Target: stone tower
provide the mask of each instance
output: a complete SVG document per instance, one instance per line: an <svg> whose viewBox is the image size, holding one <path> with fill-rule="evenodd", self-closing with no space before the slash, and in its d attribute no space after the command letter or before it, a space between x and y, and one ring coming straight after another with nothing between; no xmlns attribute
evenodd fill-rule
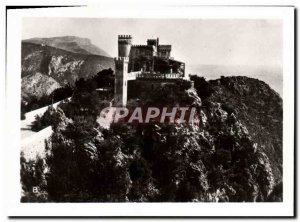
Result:
<svg viewBox="0 0 300 222"><path fill-rule="evenodd" d="M115 90L114 94L115 96L114 100L115 106L126 106L127 102L127 89L128 85L127 81L128 73L129 55L132 43L132 37L129 35L119 35L118 38L118 56L115 60Z"/></svg>

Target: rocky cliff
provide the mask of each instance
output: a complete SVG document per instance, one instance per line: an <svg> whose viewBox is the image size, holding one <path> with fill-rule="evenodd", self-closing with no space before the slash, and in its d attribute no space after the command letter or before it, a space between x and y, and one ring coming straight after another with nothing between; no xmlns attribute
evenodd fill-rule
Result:
<svg viewBox="0 0 300 222"><path fill-rule="evenodd" d="M191 124L173 124L152 122L148 124L131 124L124 122L112 124L109 130L95 124L95 117L92 113L99 106L90 106L100 100L94 92L89 92L89 87L82 87L82 91L75 94L70 103L66 103L53 113L53 134L46 144L49 154L47 158L48 178L31 178L39 181L47 196L41 201L74 202L137 202L227 202L282 201L282 102L281 98L265 83L245 77L230 77L208 82L195 81L195 88L190 88L189 82L179 81L175 84L168 84L154 89L138 99L129 101L127 108L156 106L159 102L168 107L179 106L183 107L190 106L196 107L197 115ZM31 191L32 184L24 183L24 190L28 190L22 201L40 201ZM23 170L23 181L32 175L31 171Z"/></svg>
<svg viewBox="0 0 300 222"><path fill-rule="evenodd" d="M42 44L38 44L26 42L22 42L22 70L21 77L25 78L22 82L22 94L24 95L40 97L47 91L47 94L51 93L51 89L70 83L72 85L76 79L83 78L89 78L95 75L103 69L114 69L114 62L112 58L88 53L76 53L53 47ZM36 83L34 87L27 81L29 79ZM52 82L56 82L54 88L53 86Z"/></svg>
<svg viewBox="0 0 300 222"><path fill-rule="evenodd" d="M36 95L38 97L41 95L47 95L51 94L54 90L61 87L61 86L56 80L49 76L44 75L38 72L37 73L29 75L26 76L22 78L21 90L23 99L27 99L28 98L32 95Z"/></svg>
<svg viewBox="0 0 300 222"><path fill-rule="evenodd" d="M207 102L217 102L221 104L223 109L230 113L233 113L247 128L252 139L258 143L269 158L271 162L271 166L276 180L280 181L282 177L282 154L283 114L282 99L277 92L270 88L270 86L264 82L257 79L239 76L237 77L224 77L220 79L211 81L210 82L214 92L207 100Z"/></svg>

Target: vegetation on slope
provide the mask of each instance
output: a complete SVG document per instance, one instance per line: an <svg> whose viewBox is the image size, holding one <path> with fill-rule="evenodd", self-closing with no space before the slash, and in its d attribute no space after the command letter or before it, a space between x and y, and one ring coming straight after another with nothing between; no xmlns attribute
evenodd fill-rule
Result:
<svg viewBox="0 0 300 222"><path fill-rule="evenodd" d="M189 125L181 124L153 123L149 124L127 124L123 123L113 124L109 130L103 129L97 124L96 119L100 109L108 105L101 97L88 87L91 83L81 82L77 87L71 102L63 104L55 113L55 121L52 121L53 134L47 144L47 153L46 163L32 170L37 170L46 172L43 179L32 177L32 171L22 170L22 181L25 188L30 186L31 181L40 181L39 188L44 197L43 201L68 202L112 202L143 201L152 202L221 201L282 201L281 183L276 184L272 167L274 163L267 156L263 145L252 137L247 126L238 118L238 111L235 106L228 108L231 104L213 100L220 85L212 83L212 88L216 91L201 101L196 92L199 87L196 82L194 89L189 89L189 84L183 82L173 85L166 85L149 92L147 100L131 101L128 106L157 104L157 98L164 98L165 106L186 105L197 107L198 120ZM35 194L28 191L21 201L28 202L41 201L40 196L35 198Z"/></svg>

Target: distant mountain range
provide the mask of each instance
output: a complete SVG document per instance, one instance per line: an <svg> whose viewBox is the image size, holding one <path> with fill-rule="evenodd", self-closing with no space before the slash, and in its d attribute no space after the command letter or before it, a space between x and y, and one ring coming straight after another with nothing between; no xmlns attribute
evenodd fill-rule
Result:
<svg viewBox="0 0 300 222"><path fill-rule="evenodd" d="M267 83L273 89L282 97L283 85L282 87L283 81L283 72L281 67L261 66L247 66L243 65L239 66L221 65L207 65L193 64L189 64L186 68L186 72L190 74L197 74L198 76L202 76L209 80L217 79L223 76L245 76L261 80Z"/></svg>
<svg viewBox="0 0 300 222"><path fill-rule="evenodd" d="M83 54L90 54L111 57L110 55L103 50L96 46L92 44L90 39L73 36L64 36L60 37L42 38L34 38L23 40L23 42L26 42L38 44L42 44L53 47L65 50L71 52Z"/></svg>

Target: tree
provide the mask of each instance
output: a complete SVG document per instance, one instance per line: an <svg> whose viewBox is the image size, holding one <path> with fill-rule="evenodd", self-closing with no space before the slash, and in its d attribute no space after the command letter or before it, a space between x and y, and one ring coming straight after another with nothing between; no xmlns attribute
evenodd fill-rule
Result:
<svg viewBox="0 0 300 222"><path fill-rule="evenodd" d="M202 100L204 100L210 96L214 91L212 87L209 82L206 81L204 77L200 77L196 75L191 75L190 78L191 81L194 81L194 86L199 96Z"/></svg>
<svg viewBox="0 0 300 222"><path fill-rule="evenodd" d="M21 104L21 108L20 112L21 116L21 120L25 120L26 118L25 113L26 115L26 106L22 101Z"/></svg>
<svg viewBox="0 0 300 222"><path fill-rule="evenodd" d="M32 130L37 132L45 128L54 124L57 118L56 117L57 114L55 109L51 106L49 106L44 114L40 116L38 115L35 116L35 120L32 124L31 128Z"/></svg>
<svg viewBox="0 0 300 222"><path fill-rule="evenodd" d="M21 157L20 161L21 167L21 175L22 193L21 202L44 202L48 201L47 194L45 191L46 183L45 185L44 171L45 167L43 159L37 156L35 160L31 160L27 161L25 158L23 153L21 153ZM34 188L38 189L38 192L34 193Z"/></svg>
<svg viewBox="0 0 300 222"><path fill-rule="evenodd" d="M156 72L165 73L169 73L170 71L170 66L167 60L162 58L155 58L154 65L154 71Z"/></svg>

